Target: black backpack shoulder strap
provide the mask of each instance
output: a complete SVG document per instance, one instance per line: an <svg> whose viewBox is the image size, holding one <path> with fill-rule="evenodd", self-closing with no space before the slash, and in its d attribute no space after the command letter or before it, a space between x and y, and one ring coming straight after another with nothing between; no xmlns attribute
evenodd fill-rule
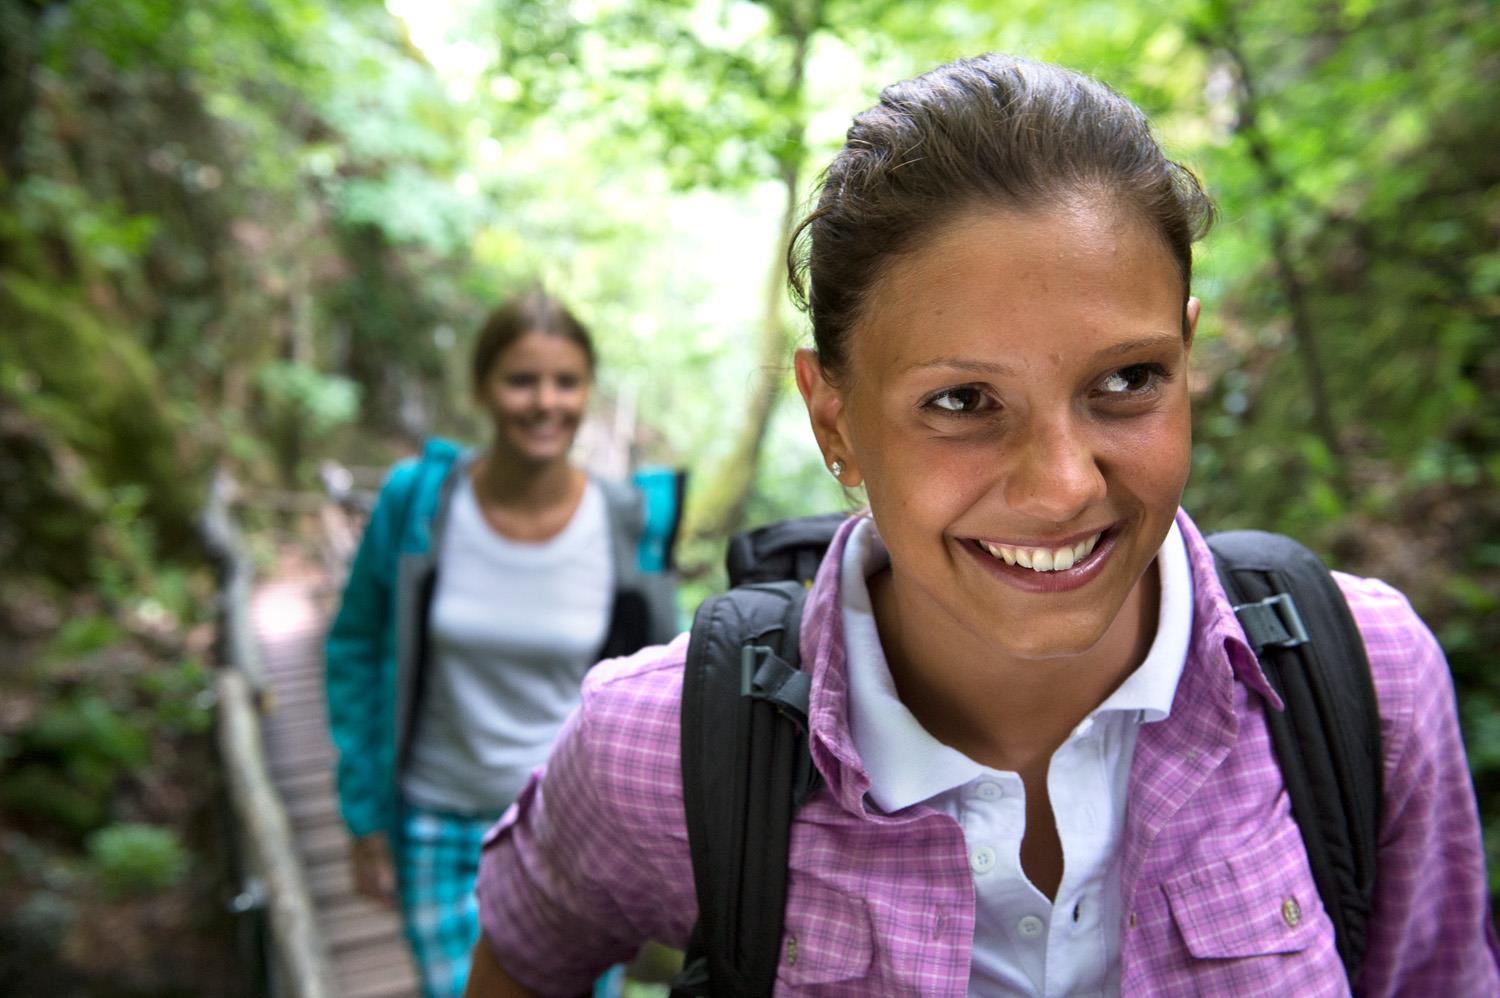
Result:
<svg viewBox="0 0 1500 998"><path fill-rule="evenodd" d="M745 585L703 603L695 617L687 652L681 713L681 760L687 825L699 911L682 972L673 983L673 996L771 996L780 954L790 827L795 812L819 784L805 740L810 677L799 669L798 638L806 587L798 580Z"/></svg>
<svg viewBox="0 0 1500 998"><path fill-rule="evenodd" d="M1286 706L1285 712L1267 711L1267 723L1319 893L1333 924L1337 946L1351 984L1356 980L1365 948L1373 895L1383 779L1379 710L1364 643L1342 593L1323 561L1291 538L1259 531L1230 531L1208 537L1221 580L1267 678Z"/></svg>

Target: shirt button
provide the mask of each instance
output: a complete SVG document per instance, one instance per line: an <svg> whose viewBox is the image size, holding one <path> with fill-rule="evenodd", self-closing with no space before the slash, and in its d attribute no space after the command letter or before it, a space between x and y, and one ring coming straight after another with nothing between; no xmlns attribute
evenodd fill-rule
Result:
<svg viewBox="0 0 1500 998"><path fill-rule="evenodd" d="M1301 914L1300 907L1294 898L1288 898L1283 901L1281 908L1281 912L1283 919L1288 926L1294 928L1301 922Z"/></svg>
<svg viewBox="0 0 1500 998"><path fill-rule="evenodd" d="M991 847L980 847L972 852L970 856L971 868L975 874L984 874L989 872L994 868L996 860L996 853Z"/></svg>
<svg viewBox="0 0 1500 998"><path fill-rule="evenodd" d="M1017 929L1022 938L1033 941L1041 935L1045 927L1041 919L1033 915L1027 915L1018 920Z"/></svg>
<svg viewBox="0 0 1500 998"><path fill-rule="evenodd" d="M997 783L986 781L977 785L976 790L976 794L981 800L992 801L1000 799L1003 795L1003 790Z"/></svg>

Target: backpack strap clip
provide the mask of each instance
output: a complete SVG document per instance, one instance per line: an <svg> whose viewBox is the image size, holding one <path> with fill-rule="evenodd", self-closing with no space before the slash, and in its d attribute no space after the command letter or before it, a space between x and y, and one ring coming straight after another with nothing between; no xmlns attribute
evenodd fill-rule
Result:
<svg viewBox="0 0 1500 998"><path fill-rule="evenodd" d="M1309 637L1292 596L1287 593L1278 593L1255 602L1237 605L1233 608L1257 657L1264 649L1269 647L1290 649L1308 643Z"/></svg>
<svg viewBox="0 0 1500 998"><path fill-rule="evenodd" d="M805 729L810 696L811 680L807 673L789 664L772 649L763 645L744 645L741 650L741 695L770 702L781 713L788 716Z"/></svg>

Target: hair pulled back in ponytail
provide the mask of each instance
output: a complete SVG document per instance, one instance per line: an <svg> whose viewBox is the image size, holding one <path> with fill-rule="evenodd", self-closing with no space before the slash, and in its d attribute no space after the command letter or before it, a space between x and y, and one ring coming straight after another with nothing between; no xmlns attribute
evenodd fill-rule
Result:
<svg viewBox="0 0 1500 998"><path fill-rule="evenodd" d="M884 89L877 105L855 117L844 146L823 175L814 210L799 224L787 252L794 299L810 315L816 347L825 376L836 380L847 367L847 338L876 282L893 258L916 249L926 237L969 212L993 207L1023 212L1059 207L1082 199L1110 203L1135 214L1159 234L1180 269L1186 301L1192 266L1191 245L1211 227L1215 209L1193 173L1164 155L1139 107L1091 77L1055 66L997 53L957 61Z"/></svg>

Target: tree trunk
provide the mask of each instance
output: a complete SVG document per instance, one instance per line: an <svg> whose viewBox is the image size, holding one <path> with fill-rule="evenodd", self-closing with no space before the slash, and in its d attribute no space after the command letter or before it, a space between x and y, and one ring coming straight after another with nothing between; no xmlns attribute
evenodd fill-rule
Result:
<svg viewBox="0 0 1500 998"><path fill-rule="evenodd" d="M766 285L759 337L759 360L744 419L731 450L710 473L690 509L684 532L689 539L724 537L739 528L755 481L759 458L772 413L781 395L790 358L792 338L782 316L785 293L785 250L798 211L797 166L790 164L783 167L782 178L785 196L783 219Z"/></svg>
<svg viewBox="0 0 1500 998"><path fill-rule="evenodd" d="M1291 334L1300 356L1312 410L1314 430L1323 443L1332 464L1332 485L1341 496L1347 496L1346 454L1333 412L1319 342L1307 300L1306 287L1293 260L1290 231L1283 213L1283 203L1291 188L1273 157L1270 145L1260 126L1257 92L1242 46L1232 2L1220 0L1212 5L1219 22L1214 27L1198 26L1195 33L1201 45L1222 50L1233 63L1239 78L1236 131L1245 138L1251 157L1270 196L1264 206L1274 273L1287 303Z"/></svg>
<svg viewBox="0 0 1500 998"><path fill-rule="evenodd" d="M725 537L741 527L745 509L753 490L766 432L785 383L792 347L792 336L783 319L786 284L786 245L796 224L799 206L798 183L805 150L805 116L801 105L810 40L823 21L823 0L786 0L769 4L783 34L794 43L784 91L787 124L776 147L779 178L785 195L783 216L765 289L759 340L759 361L745 419L728 454L708 474L688 510L683 533L689 551L693 541Z"/></svg>

